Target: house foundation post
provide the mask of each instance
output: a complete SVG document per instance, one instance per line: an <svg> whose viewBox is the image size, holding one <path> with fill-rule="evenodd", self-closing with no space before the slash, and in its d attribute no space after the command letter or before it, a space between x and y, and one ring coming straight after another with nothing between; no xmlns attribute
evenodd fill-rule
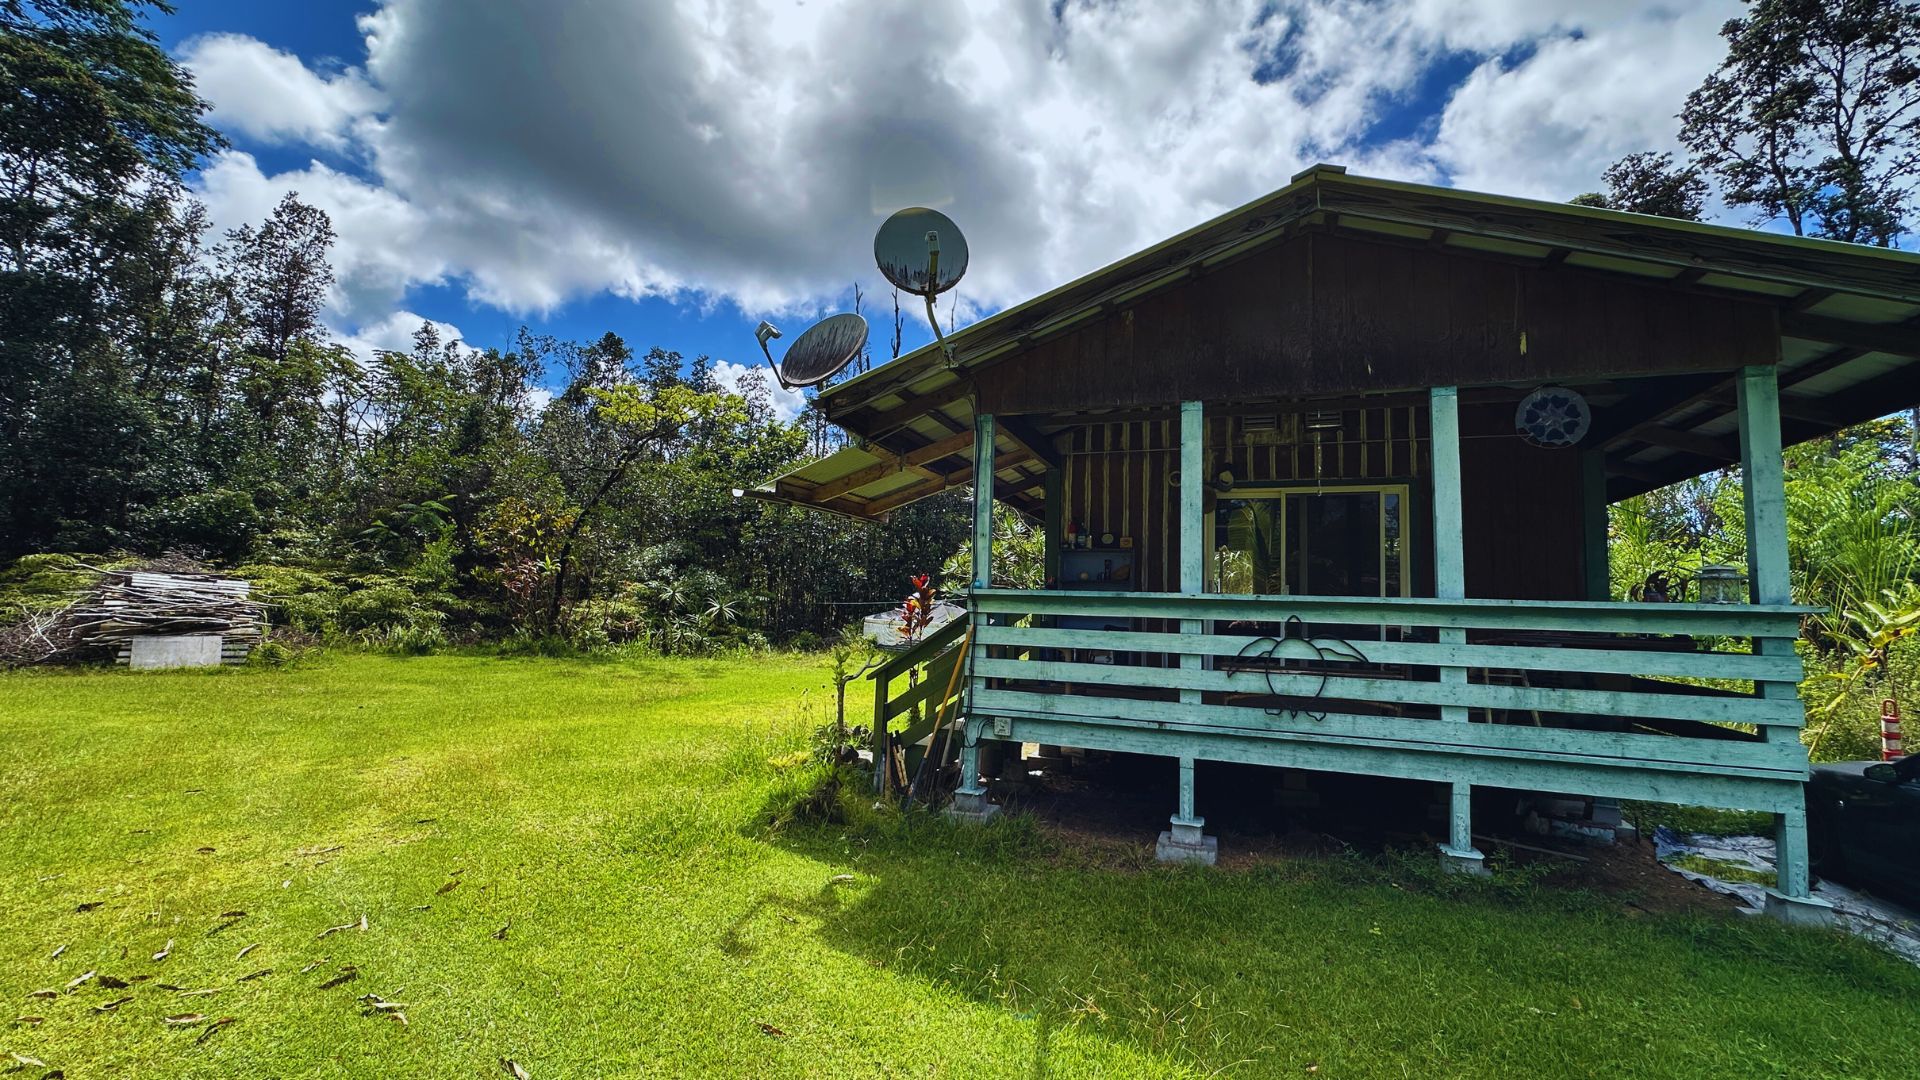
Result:
<svg viewBox="0 0 1920 1080"><path fill-rule="evenodd" d="M1432 503L1436 596L1443 599L1465 598L1462 492L1457 386L1433 387L1430 392ZM1449 871L1476 874L1486 874L1484 855L1473 846L1471 824L1471 784L1454 780L1450 789L1448 841L1439 846L1443 866ZM1440 683L1464 688L1468 678L1464 667L1440 667ZM1465 706L1445 705L1440 708L1443 722L1467 724L1468 716ZM1443 627L1438 632L1440 644L1465 644L1465 630Z"/></svg>
<svg viewBox="0 0 1920 1080"><path fill-rule="evenodd" d="M993 414L977 412L975 418L974 531L972 544L973 589L985 589L991 586L992 548L992 517L995 481L994 474L996 428ZM970 714L965 708L985 686L984 677L973 677L960 705L959 752L960 783L947 810L948 815L962 820L983 821L998 813L1001 807L987 801L987 789L981 781L979 740L987 718ZM976 640L969 645L972 655L958 659L972 671L972 660L983 653L985 647ZM968 616L978 628L985 620L975 605Z"/></svg>
<svg viewBox="0 0 1920 1080"><path fill-rule="evenodd" d="M1194 782L1195 760L1190 757L1182 757L1178 759L1179 777L1178 810L1170 820L1171 829L1160 834L1156 847L1156 858L1162 862L1188 862L1213 865L1217 858L1217 838L1203 834L1204 819L1195 813Z"/></svg>
<svg viewBox="0 0 1920 1080"><path fill-rule="evenodd" d="M1754 603L1787 604L1792 602L1788 556L1783 464L1777 374L1773 366L1758 365L1741 368L1737 382L1737 413L1740 442L1749 575ZM1775 815L1777 887L1767 892L1765 911L1781 921L1797 924L1825 924L1833 919L1831 904L1812 897L1804 793L1796 805ZM1753 652L1762 655L1794 655L1793 639L1754 639ZM1760 683L1762 698L1798 701L1797 686L1783 682ZM1800 742L1797 728L1770 726L1763 729L1767 742Z"/></svg>
<svg viewBox="0 0 1920 1080"><path fill-rule="evenodd" d="M1199 595L1205 590L1204 573L1206 548L1204 498L1206 472L1204 407L1202 401L1184 401L1180 403L1179 454L1180 483L1178 507L1179 553L1179 591L1186 595ZM1212 865L1217 857L1217 838L1201 833L1205 821L1194 813L1194 758L1181 755L1179 762L1179 798L1176 812L1170 819L1170 829L1160 834L1155 855L1162 862L1197 862ZM1189 620L1181 621L1181 634L1197 635L1205 632L1204 620ZM1198 671L1202 663L1201 656L1187 652L1180 657L1181 668ZM1198 690L1181 689L1178 697L1182 704L1200 705L1201 695Z"/></svg>

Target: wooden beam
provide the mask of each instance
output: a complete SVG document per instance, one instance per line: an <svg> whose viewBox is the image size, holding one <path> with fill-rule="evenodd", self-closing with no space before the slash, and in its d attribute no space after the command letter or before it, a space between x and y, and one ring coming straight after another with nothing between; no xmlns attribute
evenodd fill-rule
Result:
<svg viewBox="0 0 1920 1080"><path fill-rule="evenodd" d="M1685 451L1705 457L1720 459L1730 462L1738 458L1738 448L1736 443L1724 439L1699 434L1695 432L1657 424L1647 424L1629 433L1633 439L1655 446Z"/></svg>
<svg viewBox="0 0 1920 1080"><path fill-rule="evenodd" d="M1022 417L1009 415L996 418L999 430L1014 441L1027 449L1037 458L1051 468L1064 467L1065 457L1059 451L1051 439L1043 435Z"/></svg>
<svg viewBox="0 0 1920 1080"><path fill-rule="evenodd" d="M961 452L972 443L972 432L965 432L932 442L924 446L896 455L877 447L870 447L868 452L885 456L883 460L835 480L825 482L804 492L809 500L824 502L903 471L915 471L929 478L941 478L943 474L921 467L929 462Z"/></svg>
<svg viewBox="0 0 1920 1080"><path fill-rule="evenodd" d="M1910 357L1920 357L1920 330L1911 322L1882 325L1861 323L1795 312L1782 312L1780 319L1783 335L1802 339L1827 342L1875 352L1881 352Z"/></svg>
<svg viewBox="0 0 1920 1080"><path fill-rule="evenodd" d="M965 397L972 391L971 381L963 378L950 384L910 399L897 406L878 411L870 417L858 417L859 408L842 415L829 414L829 419L844 427L855 423L868 438L875 438L919 416Z"/></svg>

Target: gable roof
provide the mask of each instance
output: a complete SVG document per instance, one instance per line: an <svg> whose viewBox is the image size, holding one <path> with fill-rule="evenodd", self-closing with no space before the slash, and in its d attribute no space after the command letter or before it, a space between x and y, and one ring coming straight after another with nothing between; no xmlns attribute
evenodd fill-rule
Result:
<svg viewBox="0 0 1920 1080"><path fill-rule="evenodd" d="M823 392L817 401L830 419L856 437L856 445L779 477L753 494L873 519L940 490L971 481L971 375L1051 338L1311 229L1538 267L1560 266L1692 293L1757 301L1779 309L1783 426L1794 442L1920 402L1920 254L1578 206L1356 176L1335 165L1318 165L1297 174L1285 188L947 336L954 361L931 344ZM1607 426L1611 497L1622 498L1738 460L1731 435L1731 382L1718 377L1677 380L1684 393ZM1039 478L1050 450L1043 433L1014 428L995 449L1003 497L1025 509L1037 507Z"/></svg>

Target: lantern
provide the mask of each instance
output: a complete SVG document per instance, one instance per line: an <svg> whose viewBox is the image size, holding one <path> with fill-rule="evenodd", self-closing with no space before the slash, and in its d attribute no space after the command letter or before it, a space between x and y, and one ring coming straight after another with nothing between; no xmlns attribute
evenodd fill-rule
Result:
<svg viewBox="0 0 1920 1080"><path fill-rule="evenodd" d="M1711 604L1739 604L1747 602L1749 596L1747 576L1735 566L1722 564L1714 564L1701 567L1696 577L1699 602Z"/></svg>

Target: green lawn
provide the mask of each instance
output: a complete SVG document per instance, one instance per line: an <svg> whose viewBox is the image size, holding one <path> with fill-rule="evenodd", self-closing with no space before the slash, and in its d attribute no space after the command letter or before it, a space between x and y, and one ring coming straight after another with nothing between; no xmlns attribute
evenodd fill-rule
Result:
<svg viewBox="0 0 1920 1080"><path fill-rule="evenodd" d="M1169 870L1074 850L1019 819L972 831L921 820L770 832L761 822L772 789L793 784L768 763L830 699L817 660L609 662L347 655L314 658L289 669L170 674L40 673L0 677L0 990L18 1015L0 1046L80 1077L486 1077L512 1058L535 1079L607 1076L1118 1076L1911 1077L1920 1058L1920 972L1848 939L1740 918L1640 917L1616 899L1538 887L1450 891L1390 863L1302 860L1233 871ZM368 993L405 1004L405 1026L357 1000ZM29 997L92 970L95 979L49 999Z"/></svg>

